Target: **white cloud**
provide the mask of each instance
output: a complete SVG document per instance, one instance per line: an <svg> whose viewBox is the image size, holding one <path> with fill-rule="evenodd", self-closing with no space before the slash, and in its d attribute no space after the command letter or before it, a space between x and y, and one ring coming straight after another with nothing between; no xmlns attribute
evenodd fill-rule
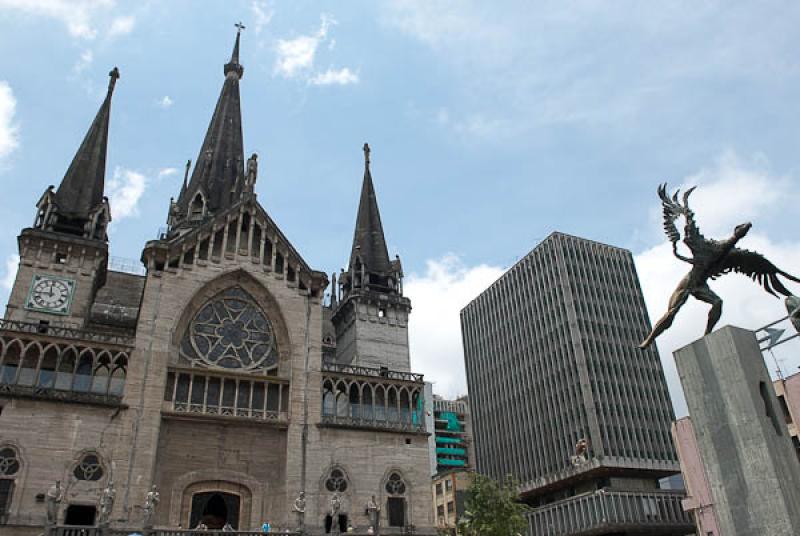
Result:
<svg viewBox="0 0 800 536"><path fill-rule="evenodd" d="M122 16L115 17L112 21L108 32L108 36L113 37L130 34L133 29L135 24L135 17L130 15Z"/></svg>
<svg viewBox="0 0 800 536"><path fill-rule="evenodd" d="M800 185L789 177L776 177L769 173L766 161L761 156L745 162L733 152L727 152L713 165L686 178L681 186L699 185L690 202L702 231L708 238L722 238L730 235L736 224L754 219L754 228L741 243L741 247L757 251L787 272L800 276L800 241L779 242L768 238L759 224L778 217L780 223L791 220L794 207L800 205ZM435 392L450 397L465 393L466 386L460 328L460 310L505 272L502 267L485 265L466 267L456 256L448 255L440 259L428 260L425 274L410 274L403 285L414 307L409 326L412 368L424 374L427 380L435 382ZM754 330L786 314L783 302L767 294L761 287L740 274L729 274L709 284L724 300L723 316L717 328L729 324ZM673 257L670 245L660 232L661 222L653 218L648 225L660 231L652 234L653 246L635 255L635 262L651 320L655 322L665 311L667 301L678 282L688 271L688 266ZM676 413L683 416L687 409L671 352L703 336L709 307L691 298L677 316L673 326L660 337L657 342ZM790 342L776 349L775 353L785 372L796 371L800 363L800 342ZM789 288L800 294L800 285L786 282ZM767 364L769 371L775 370L771 360Z"/></svg>
<svg viewBox="0 0 800 536"><path fill-rule="evenodd" d="M94 19L100 12L104 12L115 5L113 0L0 0L0 8L16 10L31 16L37 16L46 17L58 20L66 26L69 33L74 37L85 39L94 39L98 32Z"/></svg>
<svg viewBox="0 0 800 536"><path fill-rule="evenodd" d="M494 3L475 0L390 0L380 3L380 22L389 29L398 31L430 49L433 68L446 69L453 80L454 94L450 96L453 129L460 124L454 118L481 114L489 124L495 117L512 124L516 133L534 133L546 125L561 124L609 127L606 135L635 136L641 125L651 126L656 118L676 129L727 113L730 100L720 100L713 81L723 80L738 87L781 88L795 84L797 39L790 39L800 10L799 3L738 4L734 9L724 2L656 2L580 0L576 2L530 2L507 0L499 10ZM465 128L459 133L483 135L488 131L479 125L476 129ZM497 131L505 141L508 130Z"/></svg>
<svg viewBox="0 0 800 536"><path fill-rule="evenodd" d="M144 175L133 170L120 167L115 167L113 175L106 188L111 208L112 219L117 222L128 217L138 215L138 204L146 188L148 180Z"/></svg>
<svg viewBox="0 0 800 536"><path fill-rule="evenodd" d="M276 46L277 55L274 70L276 74L288 79L297 78L305 80L308 84L317 86L346 85L358 83L360 74L347 67L339 69L329 67L324 71L315 71L315 62L320 45L328 40L329 28L338 23L331 17L322 13L319 29L315 32L307 35L301 35L291 39L279 39ZM335 39L331 38L328 42L327 50L331 51L335 46Z"/></svg>
<svg viewBox="0 0 800 536"><path fill-rule="evenodd" d="M20 260L19 254L11 254L6 258L5 267L5 272L0 281L0 288L7 292L11 290L14 284Z"/></svg>
<svg viewBox="0 0 800 536"><path fill-rule="evenodd" d="M0 80L0 159L4 158L19 146L18 135L18 127L14 120L16 109L16 100L9 84L5 81Z"/></svg>
<svg viewBox="0 0 800 536"><path fill-rule="evenodd" d="M308 72L313 68L315 55L320 44L326 39L330 26L337 23L329 15L321 14L320 28L315 32L308 35L301 35L293 39L286 40L280 39L277 44L277 51L278 55L275 65L275 72L286 78L291 78Z"/></svg>
<svg viewBox="0 0 800 536"><path fill-rule="evenodd" d="M159 179L170 176L176 174L178 172L177 168L169 167L165 168L163 168L159 170L157 174L157 178Z"/></svg>
<svg viewBox="0 0 800 536"><path fill-rule="evenodd" d="M263 28L270 23L275 13L274 8L270 6L267 2L261 2L254 0L251 4L251 10L254 22L254 33L259 34Z"/></svg>
<svg viewBox="0 0 800 536"><path fill-rule="evenodd" d="M84 71L92 64L94 59L93 52L91 49L85 49L81 54L73 69L74 74L79 75Z"/></svg>
<svg viewBox="0 0 800 536"><path fill-rule="evenodd" d="M404 292L411 299L414 309L409 321L410 350L413 370L423 373L426 379L435 383L434 391L444 396L453 397L467 392L460 326L460 310L501 275L504 270L499 267L484 265L467 267L455 255L446 255L440 259L427 261L425 274L410 274L404 281Z"/></svg>
<svg viewBox="0 0 800 536"><path fill-rule="evenodd" d="M162 108L163 109L167 109L171 107L174 103L174 102L169 96L165 95L165 96L158 100L157 102L158 106Z"/></svg>
<svg viewBox="0 0 800 536"><path fill-rule="evenodd" d="M348 68L347 67L337 70L330 67L327 71L314 75L308 82L313 85L345 85L358 83L359 79L359 74L353 72Z"/></svg>
<svg viewBox="0 0 800 536"><path fill-rule="evenodd" d="M784 222L790 220L793 208L800 204L800 187L788 178L769 175L762 157L746 163L730 152L723 155L715 165L687 178L682 186L699 185L690 200L701 230L707 238L724 238L730 236L735 225L753 219L754 227L739 247L758 251L782 269L795 275L800 271L800 242L779 242L769 239L763 231L764 223L781 216ZM717 327L732 324L748 329L756 329L786 314L783 302L767 294L760 286L739 274L730 274L710 282L710 286L724 301L723 315ZM674 257L665 236L661 243L636 255L635 261L652 323L664 314L669 297L680 280L689 270L689 266ZM680 416L687 412L672 354L677 349L701 337L705 329L709 306L691 298L678 314L672 326L657 341L676 411ZM794 369L800 362L796 344L788 343L774 351L787 369ZM800 286L787 281L787 287L800 294ZM768 369L773 370L773 363L768 363Z"/></svg>

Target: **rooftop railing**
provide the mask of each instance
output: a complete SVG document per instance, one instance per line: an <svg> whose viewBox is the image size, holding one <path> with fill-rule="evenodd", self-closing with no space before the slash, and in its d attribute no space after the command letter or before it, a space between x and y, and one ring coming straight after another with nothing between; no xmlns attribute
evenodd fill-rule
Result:
<svg viewBox="0 0 800 536"><path fill-rule="evenodd" d="M50 324L35 323L4 319L0 319L0 331L9 331L34 334L55 337L124 346L134 346L134 338L127 336L110 333L67 327Z"/></svg>
<svg viewBox="0 0 800 536"><path fill-rule="evenodd" d="M390 370L386 367L368 367L334 363L323 363L322 367L322 371L335 373L388 379L423 383L423 374Z"/></svg>
<svg viewBox="0 0 800 536"><path fill-rule="evenodd" d="M594 534L599 529L623 532L627 529L663 528L672 527L691 532L694 526L691 519L681 506L681 501L686 495L678 492L655 491L651 492L627 492L600 490L595 492L577 496L537 508L527 514L529 522L528 534L532 536L552 536Z"/></svg>

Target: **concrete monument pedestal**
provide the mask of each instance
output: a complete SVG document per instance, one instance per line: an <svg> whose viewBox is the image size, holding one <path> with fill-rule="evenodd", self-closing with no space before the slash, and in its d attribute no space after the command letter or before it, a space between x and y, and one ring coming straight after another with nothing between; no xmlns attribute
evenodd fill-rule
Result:
<svg viewBox="0 0 800 536"><path fill-rule="evenodd" d="M800 464L794 451L783 416L754 333L740 328L726 326L676 351L674 355L713 497L722 536L794 536L800 534Z"/></svg>

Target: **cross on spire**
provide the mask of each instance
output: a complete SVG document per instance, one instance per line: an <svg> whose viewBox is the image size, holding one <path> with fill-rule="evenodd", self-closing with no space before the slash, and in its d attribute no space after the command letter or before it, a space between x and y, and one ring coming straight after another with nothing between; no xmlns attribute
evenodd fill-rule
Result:
<svg viewBox="0 0 800 536"><path fill-rule="evenodd" d="M371 150L368 144L369 143L364 143L363 150L364 151L365 165L367 167L369 167L370 161L370 154Z"/></svg>
<svg viewBox="0 0 800 536"><path fill-rule="evenodd" d="M240 20L239 22L235 24L235 26L237 29L237 33L238 33L242 32L240 31L246 28L242 23Z"/></svg>
<svg viewBox="0 0 800 536"><path fill-rule="evenodd" d="M108 92L110 95L113 91L116 83L116 80L120 78L119 69L115 66L109 73L110 78L108 88Z"/></svg>

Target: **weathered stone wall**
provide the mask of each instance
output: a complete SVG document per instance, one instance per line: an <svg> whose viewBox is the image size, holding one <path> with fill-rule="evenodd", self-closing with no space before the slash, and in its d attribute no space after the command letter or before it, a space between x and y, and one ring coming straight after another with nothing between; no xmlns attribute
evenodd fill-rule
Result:
<svg viewBox="0 0 800 536"><path fill-rule="evenodd" d="M36 501L36 495L46 493L56 480L61 480L64 493L61 515L68 504L97 504L111 469L110 463L121 428L121 413L115 408L22 399L18 399L0 400L2 411L0 418L0 446L11 445L19 452L21 466L15 477L15 487L10 508L8 524L41 525L45 520L45 503ZM103 479L96 481L78 481L72 473L84 452L97 452L105 461Z"/></svg>
<svg viewBox="0 0 800 536"><path fill-rule="evenodd" d="M269 426L246 423L203 422L196 419L184 421L169 419L162 423L156 465L157 469L155 482L163 494L155 524L188 527L192 492L218 490L225 484L232 488L232 492L242 497L242 514L239 529L258 529L264 520L284 519L286 510L285 475L286 431Z"/></svg>
<svg viewBox="0 0 800 536"><path fill-rule="evenodd" d="M348 489L342 496L342 513L347 513L357 532L363 532L368 526L368 519L364 513L367 502L373 494L381 509L381 525L386 528L386 502L388 495L384 486L390 472L395 471L401 474L406 484L407 518L409 523L414 525L423 532L433 526L431 507L432 500L430 482L427 435L357 430L314 426L311 431L309 451L308 486L307 492L308 504L306 523L309 527L322 528L332 493L324 489L325 479L331 467L339 467L346 472L349 484Z"/></svg>

